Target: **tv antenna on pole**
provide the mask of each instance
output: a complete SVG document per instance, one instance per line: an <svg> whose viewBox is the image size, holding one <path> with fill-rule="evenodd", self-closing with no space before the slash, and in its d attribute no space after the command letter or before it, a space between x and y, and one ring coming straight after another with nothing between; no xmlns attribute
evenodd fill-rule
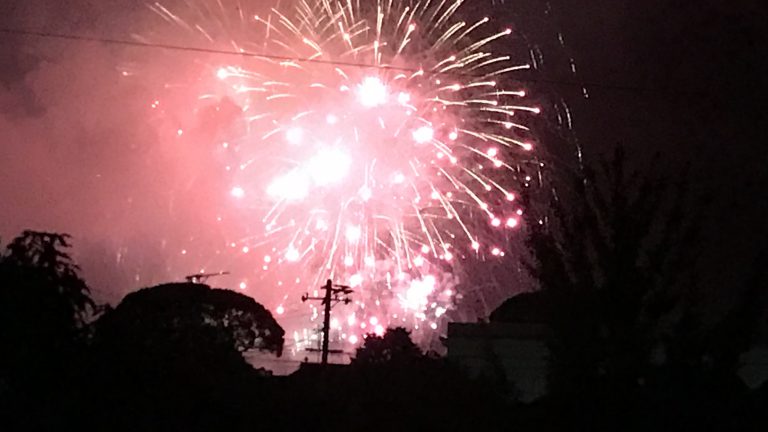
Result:
<svg viewBox="0 0 768 432"><path fill-rule="evenodd" d="M198 273L185 276L185 280L190 283L197 284L204 284L210 277L214 277L231 274L227 271L220 271L222 272L208 273Z"/></svg>

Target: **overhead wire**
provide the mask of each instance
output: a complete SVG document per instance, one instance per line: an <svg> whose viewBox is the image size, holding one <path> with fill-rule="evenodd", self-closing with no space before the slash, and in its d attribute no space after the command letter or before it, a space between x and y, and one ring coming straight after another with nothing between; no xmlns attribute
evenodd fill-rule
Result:
<svg viewBox="0 0 768 432"><path fill-rule="evenodd" d="M378 65L313 58L285 56L281 55L257 52L224 50L219 49L161 43L152 43L133 40L110 38L15 28L0 28L0 33L12 35L82 42L100 43L130 47L155 49L256 58L277 61L316 64L330 66L340 66L367 69L374 69L416 73L423 71L419 69L387 65ZM636 93L652 93L699 94L699 92L684 91L606 83L581 81L573 81L538 78L515 78L515 81L536 84L556 85L566 87L595 88ZM467 76L480 77L484 75L458 72L424 72L436 76Z"/></svg>

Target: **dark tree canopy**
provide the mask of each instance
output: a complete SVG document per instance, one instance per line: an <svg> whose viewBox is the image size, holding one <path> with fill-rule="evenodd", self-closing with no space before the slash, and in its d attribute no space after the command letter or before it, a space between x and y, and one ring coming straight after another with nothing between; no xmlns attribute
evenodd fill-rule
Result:
<svg viewBox="0 0 768 432"><path fill-rule="evenodd" d="M61 396L50 390L61 388L69 379L70 366L78 362L80 353L87 340L88 321L97 309L90 296L89 288L79 274L79 269L68 254L69 236L65 234L26 231L11 242L0 254L0 418L6 418L18 411L25 412L36 421L46 419L41 413L52 414L63 405L55 398Z"/></svg>
<svg viewBox="0 0 768 432"><path fill-rule="evenodd" d="M70 248L69 236L65 234L25 231L22 235L13 240L0 255L0 276L2 280L2 289L0 295L8 296L2 304L26 305L35 308L49 308L45 314L50 318L60 320L59 325L61 329L71 330L83 327L95 308L95 304L91 298L89 288L79 274L79 269L66 250ZM13 311L3 311L9 314Z"/></svg>
<svg viewBox="0 0 768 432"><path fill-rule="evenodd" d="M402 327L387 329L383 336L378 336L374 334L367 335L363 345L357 349L353 364L360 365L370 365L394 363L408 363L423 357L424 355L417 345L411 340L409 331Z"/></svg>
<svg viewBox="0 0 768 432"><path fill-rule="evenodd" d="M248 296L227 289L213 289L206 285L187 283L171 283L143 289L127 295L115 309L108 312L97 324L97 338L100 343L112 340L125 344L132 343L134 348L153 349L169 344L193 344L185 348L192 349L195 345L207 350L207 344L241 352L250 349L258 349L282 354L284 331L264 307Z"/></svg>
<svg viewBox="0 0 768 432"><path fill-rule="evenodd" d="M95 309L88 286L79 275L79 269L67 253L69 236L61 234L25 231L21 236L13 240L0 255L0 343L2 374L14 367L25 368L38 361L38 357L47 351L53 356L61 350L68 350L82 336L85 325Z"/></svg>
<svg viewBox="0 0 768 432"><path fill-rule="evenodd" d="M556 184L551 216L529 214L527 222L530 232L528 244L533 259L528 267L551 303L549 324L553 327L555 337L551 346L556 371L565 375L555 382L568 382L573 388L584 387L608 377L632 386L637 383L644 365L668 328L662 327L663 318L684 309L695 282L693 278L697 254L698 209L702 210L700 203L691 203L683 178L671 179L651 171L644 173L630 171L623 151L619 146L611 159L603 159L593 168L589 167Z"/></svg>

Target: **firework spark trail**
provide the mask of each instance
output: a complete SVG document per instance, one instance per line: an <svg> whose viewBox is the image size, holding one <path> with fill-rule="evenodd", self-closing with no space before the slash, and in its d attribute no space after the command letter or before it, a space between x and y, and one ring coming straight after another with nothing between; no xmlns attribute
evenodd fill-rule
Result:
<svg viewBox="0 0 768 432"><path fill-rule="evenodd" d="M387 325L403 325L423 332L438 328L447 311L454 307L460 262L505 256L505 239L518 224L520 209L514 202L520 162L529 158L533 146L525 120L540 110L526 102L526 91L514 86L513 73L529 67L495 51L511 35L511 30L491 31L489 18L466 22L459 18L463 0L418 1L398 0L300 0L293 7L273 9L266 15L250 14L243 3L234 9L221 3L188 3L189 11L176 11L156 3L151 8L167 22L214 43L222 43L220 33L227 34L226 44L238 51L269 53L271 58L240 58L236 64L211 65L198 87L205 89L199 99L230 100L237 106L242 127L233 127L219 147L235 163L227 164L231 210L249 222L246 232L227 243L247 254L259 253L264 281L272 274L296 275L303 288L317 286L328 277L355 287L355 309L334 325L337 337L355 345L365 332L382 332ZM308 339L307 329L294 331L297 347Z"/></svg>

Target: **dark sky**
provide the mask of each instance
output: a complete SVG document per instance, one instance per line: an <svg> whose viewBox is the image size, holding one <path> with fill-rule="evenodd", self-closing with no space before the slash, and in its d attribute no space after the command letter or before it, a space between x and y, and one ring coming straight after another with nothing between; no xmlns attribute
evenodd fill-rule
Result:
<svg viewBox="0 0 768 432"><path fill-rule="evenodd" d="M580 85L540 84L540 91L558 95L574 109L575 135L589 159L620 142L639 160L660 151L672 171L691 162L696 191L713 196L705 253L710 261L717 259L745 266L755 246L764 239L765 169L768 158L768 143L764 140L766 120L765 78L768 73L759 56L766 45L766 8L759 1L737 0L601 0L565 1L505 0L501 8L533 44L540 47L549 66L543 69L548 80L584 83L590 98L584 99ZM77 221L61 220L58 202L85 173L71 174L86 161L77 158L102 158L91 151L72 156L72 142L85 147L92 140L109 140L112 157L122 161L133 156L126 150L146 139L136 105L113 105L125 92L140 92L144 89L113 88L112 78L101 74L123 60L120 52L110 47L80 47L67 43L35 40L4 35L0 39L0 178L0 235L6 237L29 225L37 228L66 229L67 225L85 223L95 231L108 232L122 222L86 211L73 216ZM76 0L64 3L52 0L7 0L0 4L0 27L39 29L123 38L145 30L139 13L144 8L131 1ZM125 174L126 184L114 183L94 195L93 200L110 200L113 187L133 187L138 193L164 178L141 179ZM47 172L47 179L32 182L31 190L20 187L20 178L30 171ZM53 149L36 145L52 136L71 145ZM717 284L733 284L733 272L717 272L713 277L724 277ZM123 227L136 236L153 233L133 226ZM576 75L567 70L567 58L575 59ZM557 43L556 32L563 34L564 46ZM109 114L120 108L120 117ZM108 168L130 170L121 165Z"/></svg>
<svg viewBox="0 0 768 432"><path fill-rule="evenodd" d="M766 78L768 71L760 53L768 40L766 4L758 1L665 1L645 0L577 2L558 2L563 30L569 36L585 81L642 87L648 91L626 91L596 88L590 90L591 98L579 115L578 134L588 152L620 141L633 154L640 156L659 151L673 168L690 163L693 192L708 195L712 201L710 209L705 215L703 283L718 296L738 291L756 250L766 244L766 198L768 151L764 126L766 122Z"/></svg>

